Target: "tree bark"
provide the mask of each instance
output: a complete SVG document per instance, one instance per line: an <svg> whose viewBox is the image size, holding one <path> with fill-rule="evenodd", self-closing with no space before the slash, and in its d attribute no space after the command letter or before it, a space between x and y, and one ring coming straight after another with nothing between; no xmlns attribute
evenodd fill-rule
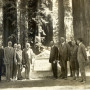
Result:
<svg viewBox="0 0 90 90"><path fill-rule="evenodd" d="M58 26L59 28L59 23L58 18L59 20L58 12L58 8L59 10L58 5L59 7L58 0L53 0L53 16L52 14L53 18L52 16L53 20L53 39L54 43L58 43L59 39L59 29Z"/></svg>
<svg viewBox="0 0 90 90"><path fill-rule="evenodd" d="M3 17L2 4L2 0L0 2L0 42L3 46L3 38L2 40L3 36L3 25L2 20L3 22Z"/></svg>
<svg viewBox="0 0 90 90"><path fill-rule="evenodd" d="M74 37L73 26L73 22L72 9L72 0L63 0L64 8L64 23L65 35L67 43L69 40L70 42L70 37Z"/></svg>
<svg viewBox="0 0 90 90"><path fill-rule="evenodd" d="M8 1L10 0L3 0L4 4L3 9L3 36L4 46L7 46L7 43L9 40L12 41L13 44L17 42L17 15L16 4L16 0Z"/></svg>
<svg viewBox="0 0 90 90"><path fill-rule="evenodd" d="M63 0L58 0L58 14L59 26L58 25L59 29L59 39L61 37L65 37L64 22L64 7Z"/></svg>

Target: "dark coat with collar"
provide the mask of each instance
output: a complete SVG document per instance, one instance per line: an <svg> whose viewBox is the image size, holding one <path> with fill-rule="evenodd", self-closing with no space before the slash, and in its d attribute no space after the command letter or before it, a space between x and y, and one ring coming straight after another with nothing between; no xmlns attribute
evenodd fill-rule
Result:
<svg viewBox="0 0 90 90"><path fill-rule="evenodd" d="M0 66L3 62L4 54L4 49L2 48L0 48Z"/></svg>
<svg viewBox="0 0 90 90"><path fill-rule="evenodd" d="M68 43L66 43L62 44L64 45L60 44L59 49L59 54L60 60L68 61L70 57L70 47Z"/></svg>
<svg viewBox="0 0 90 90"><path fill-rule="evenodd" d="M58 60L58 48L56 46L52 46L51 48L49 60L50 63L53 63L53 61Z"/></svg>

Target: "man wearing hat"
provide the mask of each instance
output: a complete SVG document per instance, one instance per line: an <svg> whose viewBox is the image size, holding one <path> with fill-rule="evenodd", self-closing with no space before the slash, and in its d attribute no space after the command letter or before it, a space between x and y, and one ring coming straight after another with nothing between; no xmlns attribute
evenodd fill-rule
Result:
<svg viewBox="0 0 90 90"><path fill-rule="evenodd" d="M65 42L65 38L63 37L61 37L60 40L61 44L60 42L59 49L59 55L60 59L59 57L60 61L61 69L61 73L60 77L63 79L67 79L67 62L69 58L70 54L69 56L70 52L70 48L68 44L68 43Z"/></svg>

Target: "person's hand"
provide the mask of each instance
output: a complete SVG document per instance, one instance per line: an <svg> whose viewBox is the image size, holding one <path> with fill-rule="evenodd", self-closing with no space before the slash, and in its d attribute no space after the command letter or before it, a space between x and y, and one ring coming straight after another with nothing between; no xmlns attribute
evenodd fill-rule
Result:
<svg viewBox="0 0 90 90"><path fill-rule="evenodd" d="M27 65L23 65L24 69L26 66Z"/></svg>
<svg viewBox="0 0 90 90"><path fill-rule="evenodd" d="M60 61L57 61L58 64Z"/></svg>
<svg viewBox="0 0 90 90"><path fill-rule="evenodd" d="M55 64L55 61L52 62Z"/></svg>

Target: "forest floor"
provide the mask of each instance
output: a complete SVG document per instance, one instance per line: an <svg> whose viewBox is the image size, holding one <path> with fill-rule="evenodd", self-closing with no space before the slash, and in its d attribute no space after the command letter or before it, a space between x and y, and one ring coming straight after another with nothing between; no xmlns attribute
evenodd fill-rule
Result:
<svg viewBox="0 0 90 90"><path fill-rule="evenodd" d="M18 80L13 80L9 82L6 82L5 76L2 76L2 81L0 83L0 90L83 90L87 89L90 90L90 65L88 66L86 66L86 77L87 75L86 80L87 78L86 83L82 84L84 83L79 82L79 80L72 80L72 77L69 77L69 73L68 73L68 77L67 80L62 79L58 78L59 79L54 79L53 76L52 71L50 69L51 65L50 67L51 63L50 65L47 58L47 60L45 59L43 59L43 63L41 59L37 59L35 63L35 65L34 69L35 69L33 72L32 70L31 76L31 80L24 80L26 79ZM69 66L69 62L68 64L68 72L71 72L70 71ZM24 77L24 75L22 72L22 76ZM42 71L35 71L36 70L40 70ZM50 71L45 71L45 70L49 70ZM41 57L40 55L39 57Z"/></svg>
<svg viewBox="0 0 90 90"><path fill-rule="evenodd" d="M15 81L6 82L4 75L2 78L3 79L0 83L0 90L61 90L59 89L64 90L64 89L67 90L83 90L87 89L89 90L90 88L90 71L88 67L87 67L86 71L87 79L86 83L84 83L84 84L80 82L77 80L72 80L72 77L68 77L67 80L62 79L58 78L59 79L53 79L52 74L52 72L50 71L44 71L36 72L32 72L31 79L32 80L24 80L26 79L16 81L14 80Z"/></svg>

